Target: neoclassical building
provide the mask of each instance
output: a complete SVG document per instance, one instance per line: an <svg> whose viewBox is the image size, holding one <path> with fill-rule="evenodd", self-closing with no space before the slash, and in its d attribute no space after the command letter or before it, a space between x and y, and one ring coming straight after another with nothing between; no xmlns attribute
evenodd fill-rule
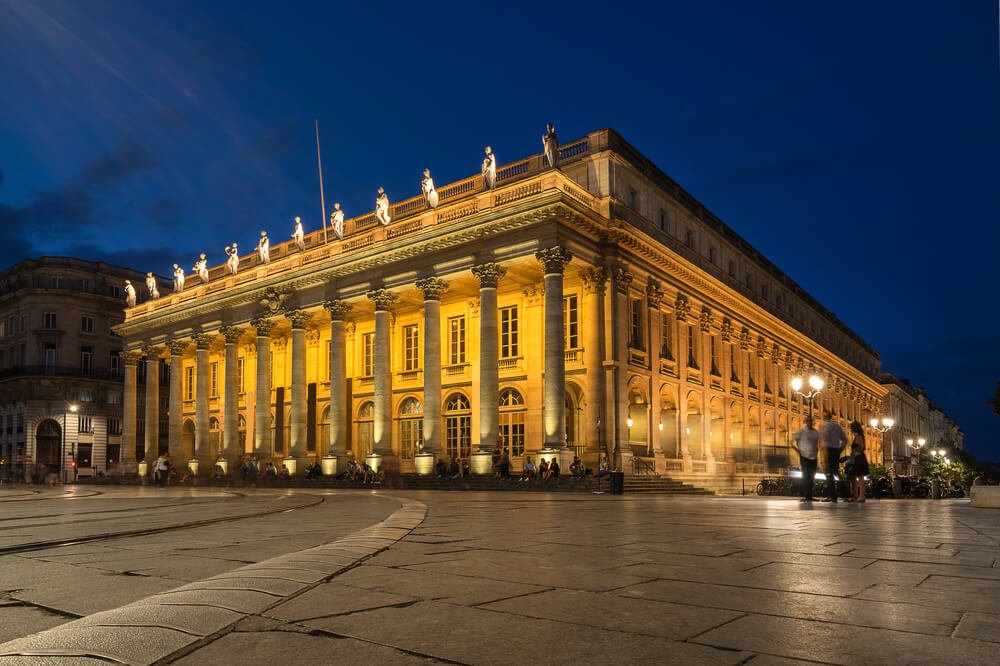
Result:
<svg viewBox="0 0 1000 666"><path fill-rule="evenodd" d="M743 478L788 466L790 434L800 427L810 404L789 387L793 375L818 373L826 382L814 405L844 423L880 414L886 389L879 381L879 356L868 344L610 128L604 129L558 147L555 168L542 153L497 167L492 189L479 174L437 189L435 198L416 196L343 222L342 234L315 230L302 240L273 246L267 263L257 253L241 257L236 275L224 264L208 269L205 281L189 275L184 290L128 308L118 331L125 340L123 439L137 439L136 421L145 421L145 458L150 461L160 448L159 373L169 372L166 443L175 460L234 461L244 453L286 462L298 469L309 459L398 455L406 472L420 456L468 458L499 445L509 452L517 469L526 456L580 456L592 468L606 454L627 473L649 470L732 488ZM137 368L145 364L145 414L137 414ZM880 459L881 438L871 431L868 439Z"/></svg>

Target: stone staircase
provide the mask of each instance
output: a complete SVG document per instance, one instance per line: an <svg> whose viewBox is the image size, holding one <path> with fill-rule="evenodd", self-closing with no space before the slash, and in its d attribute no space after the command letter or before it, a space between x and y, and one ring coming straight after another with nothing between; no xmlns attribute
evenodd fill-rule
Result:
<svg viewBox="0 0 1000 666"><path fill-rule="evenodd" d="M700 496L716 494L711 490L695 486L670 478L657 475L636 475L625 477L624 489L626 494L660 494Z"/></svg>

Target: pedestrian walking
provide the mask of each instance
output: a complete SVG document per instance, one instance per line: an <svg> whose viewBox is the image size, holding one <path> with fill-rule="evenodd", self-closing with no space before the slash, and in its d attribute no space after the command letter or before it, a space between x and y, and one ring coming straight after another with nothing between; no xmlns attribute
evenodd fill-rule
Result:
<svg viewBox="0 0 1000 666"><path fill-rule="evenodd" d="M817 461L819 434L813 426L813 420L810 415L805 421L805 426L793 434L793 447L799 455L802 474L802 502L814 502L813 493L814 480L817 467Z"/></svg>
<svg viewBox="0 0 1000 666"><path fill-rule="evenodd" d="M823 423L819 427L819 438L825 450L827 486L828 497L822 501L837 502L838 494L838 484L840 460L843 450L847 442L847 438L842 427L833 420L830 412L825 410Z"/></svg>
<svg viewBox="0 0 1000 666"><path fill-rule="evenodd" d="M852 435L851 448L852 459L851 474L851 485L852 497L847 501L862 503L866 502L865 493L865 477L870 473L869 464L867 460L864 434L863 429L859 422L853 420L849 427Z"/></svg>

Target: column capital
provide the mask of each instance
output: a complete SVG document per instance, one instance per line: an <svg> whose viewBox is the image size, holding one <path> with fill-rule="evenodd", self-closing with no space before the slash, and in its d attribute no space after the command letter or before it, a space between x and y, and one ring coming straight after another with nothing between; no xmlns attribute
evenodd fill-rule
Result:
<svg viewBox="0 0 1000 666"><path fill-rule="evenodd" d="M756 353L757 357L761 358L765 358L767 355L767 344L763 336L758 336L756 348Z"/></svg>
<svg viewBox="0 0 1000 666"><path fill-rule="evenodd" d="M424 296L424 301L439 301L442 295L448 288L448 283L443 279L436 277L418 279L415 283L416 287L422 291Z"/></svg>
<svg viewBox="0 0 1000 666"><path fill-rule="evenodd" d="M740 332L739 337L739 346L742 351L749 351L752 346L751 335L747 327L743 327Z"/></svg>
<svg viewBox="0 0 1000 666"><path fill-rule="evenodd" d="M712 318L711 310L708 308L703 306L699 319L700 331L707 333L711 332Z"/></svg>
<svg viewBox="0 0 1000 666"><path fill-rule="evenodd" d="M657 309L660 307L664 294L663 290L656 281L651 280L648 284L646 289L648 305L650 308Z"/></svg>
<svg viewBox="0 0 1000 666"><path fill-rule="evenodd" d="M190 344L190 340L184 340L179 339L170 341L167 345L172 355L180 356L184 354Z"/></svg>
<svg viewBox="0 0 1000 666"><path fill-rule="evenodd" d="M245 329L234 326L222 326L219 330L226 340L226 344L237 344Z"/></svg>
<svg viewBox="0 0 1000 666"><path fill-rule="evenodd" d="M471 271L480 283L480 288L496 288L500 280L503 278L507 271L500 263L489 262L471 267Z"/></svg>
<svg viewBox="0 0 1000 666"><path fill-rule="evenodd" d="M681 293L677 297L675 303L675 316L678 321L682 322L686 322L690 314L690 308L691 310L690 302L687 296Z"/></svg>
<svg viewBox="0 0 1000 666"><path fill-rule="evenodd" d="M274 320L262 317L251 319L250 325L255 328L258 337L268 337L275 324Z"/></svg>
<svg viewBox="0 0 1000 666"><path fill-rule="evenodd" d="M535 254L536 259L543 265L545 274L560 274L564 272L565 266L572 260L572 254L567 250L559 246L553 246L553 247L537 251Z"/></svg>
<svg viewBox="0 0 1000 666"><path fill-rule="evenodd" d="M621 293L627 293L629 286L634 279L634 275L626 269L622 267L616 267L613 272L614 281L616 290Z"/></svg>
<svg viewBox="0 0 1000 666"><path fill-rule="evenodd" d="M142 352L145 356L147 360L155 360L160 357L164 348L162 345L153 345L147 344L142 346Z"/></svg>
<svg viewBox="0 0 1000 666"><path fill-rule="evenodd" d="M305 329L313 316L311 314L302 310L295 309L293 310L286 310L283 315L292 323L292 329Z"/></svg>
<svg viewBox="0 0 1000 666"><path fill-rule="evenodd" d="M786 371L791 371L793 366L793 356L791 351L786 350L783 361L784 365Z"/></svg>
<svg viewBox="0 0 1000 666"><path fill-rule="evenodd" d="M381 311L389 311L392 305L398 298L396 294L386 289L380 289L376 290L367 291L366 295L374 304L376 312Z"/></svg>
<svg viewBox="0 0 1000 666"><path fill-rule="evenodd" d="M607 268L602 267L596 267L579 271L579 276L584 286L586 292L591 293L603 293L608 276Z"/></svg>
<svg viewBox="0 0 1000 666"><path fill-rule="evenodd" d="M732 321L728 318L724 318L721 327L721 339L724 344L734 344L734 329Z"/></svg>
<svg viewBox="0 0 1000 666"><path fill-rule="evenodd" d="M131 350L124 350L119 352L119 356L123 359L123 363L127 366L136 366L143 356L143 352L138 349L133 349Z"/></svg>
<svg viewBox="0 0 1000 666"><path fill-rule="evenodd" d="M197 350L208 350L214 338L212 335L204 333L199 333L192 336L195 342Z"/></svg>
<svg viewBox="0 0 1000 666"><path fill-rule="evenodd" d="M337 299L333 299L324 301L323 306L329 313L332 321L344 321L349 312L353 309L353 306L349 303L343 300Z"/></svg>

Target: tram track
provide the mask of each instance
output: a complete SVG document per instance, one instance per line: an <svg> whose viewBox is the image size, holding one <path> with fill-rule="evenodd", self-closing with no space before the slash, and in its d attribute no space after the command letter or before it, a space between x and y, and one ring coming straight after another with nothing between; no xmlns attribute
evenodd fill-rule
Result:
<svg viewBox="0 0 1000 666"><path fill-rule="evenodd" d="M174 509L180 507L186 508L203 504L212 504L209 500L178 497L177 500L194 500L192 501L181 501L164 504L139 507L133 507L84 511L71 513L38 514L29 516L12 516L0 517L0 524L13 521L50 518L75 518L94 515L168 509ZM229 502L248 496L244 493L227 490L221 492ZM40 527L48 524L23 524L9 527L0 525L0 531L11 529L19 529L27 527ZM100 496L104 493L96 493Z"/></svg>
<svg viewBox="0 0 1000 666"><path fill-rule="evenodd" d="M297 504L281 506L234 515L187 521L178 524L125 530L39 541L4 546L0 546L0 556L28 552L37 552L61 547L112 540L122 538L136 537L207 526L215 524L228 523L305 509L322 504L327 500L321 496L305 494L301 495L286 495L274 497L302 497L307 499Z"/></svg>

